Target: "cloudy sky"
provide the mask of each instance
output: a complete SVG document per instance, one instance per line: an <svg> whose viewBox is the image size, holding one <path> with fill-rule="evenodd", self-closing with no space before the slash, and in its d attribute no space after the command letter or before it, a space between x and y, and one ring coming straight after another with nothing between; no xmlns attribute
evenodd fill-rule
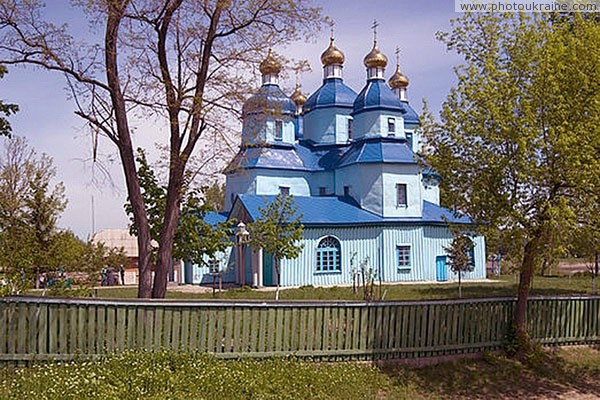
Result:
<svg viewBox="0 0 600 400"><path fill-rule="evenodd" d="M28 68L12 68L4 79L0 81L0 98L20 105L20 111L11 121L15 135L26 136L37 151L46 153L54 158L58 178L64 182L69 203L59 223L62 228L69 228L85 240L94 227L96 231L106 228L125 228L129 222L122 208L126 197L122 173L114 146L106 140L100 142L100 152L115 162L105 164L111 175L112 183L105 182L95 183L102 174L90 161L92 150L90 136L73 112L75 108L66 92L64 79L61 75ZM427 99L431 109L438 110L454 81L453 67L461 62L454 53L447 53L445 46L435 39L435 31L448 30L450 19L458 17L454 10L454 1L375 0L338 0L323 2L324 11L335 21L336 44L345 54L344 77L346 83L358 92L365 83L366 75L362 60L372 47L372 22L375 18L379 22L378 35L379 48L386 53L391 64L386 71L386 76L393 74L396 46L401 47L401 68L410 80L408 97L417 112L422 109L422 99ZM315 43L295 43L286 49L274 49L289 58L309 60L313 72L301 75L302 90L309 93L318 88L323 77L319 56L328 45L329 32L326 28ZM77 32L88 36L87 24L78 11L70 8L68 0L53 0L47 4L48 17L57 22L66 22ZM150 133L138 131L133 134L136 145L151 148L161 132ZM293 76L283 86L294 87Z"/></svg>

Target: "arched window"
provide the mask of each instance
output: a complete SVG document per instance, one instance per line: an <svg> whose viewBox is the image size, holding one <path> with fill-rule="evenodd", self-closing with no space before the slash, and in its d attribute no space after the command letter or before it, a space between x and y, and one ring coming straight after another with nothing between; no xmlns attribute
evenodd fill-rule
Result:
<svg viewBox="0 0 600 400"><path fill-rule="evenodd" d="M331 236L327 236L320 241L317 247L316 260L316 272L334 272L341 271L341 261L340 242L335 238Z"/></svg>

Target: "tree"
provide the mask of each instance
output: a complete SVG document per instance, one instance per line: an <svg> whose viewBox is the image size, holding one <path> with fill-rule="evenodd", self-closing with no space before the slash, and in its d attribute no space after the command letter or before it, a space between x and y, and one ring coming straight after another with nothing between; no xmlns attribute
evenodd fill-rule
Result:
<svg viewBox="0 0 600 400"><path fill-rule="evenodd" d="M173 255L174 259L189 261L199 264L206 264L206 255L209 259L214 257L216 253L225 251L231 244L232 229L235 221L231 220L217 224L213 226L204 220L207 213L214 210L212 205L196 189L189 189L190 182L186 179L186 183L182 188L184 193L173 245ZM143 199L148 208L147 211L151 236L152 240L159 240L162 220L167 202L167 187L159 183L156 175L148 163L145 153L142 149L138 149L138 174L140 178ZM134 219L132 212L132 207L130 203L126 203L125 208L132 221L131 230L132 234L136 234L136 227L133 223Z"/></svg>
<svg viewBox="0 0 600 400"><path fill-rule="evenodd" d="M0 116L0 136L11 136L11 127L8 121L5 117L9 117L12 114L16 113L18 110L18 106L14 104L4 103L0 98L0 115L4 115L4 117ZM0 79L8 72L5 66L0 65Z"/></svg>
<svg viewBox="0 0 600 400"><path fill-rule="evenodd" d="M164 297L179 214L186 168L201 137L230 130L231 113L236 110L243 95L250 92L251 73L268 48L289 43L315 31L323 20L319 9L311 6L308 0L244 0L235 2L224 0L95 0L76 2L83 7L90 20L104 25L104 42L88 45L70 35L66 25L57 26L44 21L42 2L34 0L0 0L0 62L6 64L31 64L66 75L77 105L76 113L94 129L103 134L115 145L119 153L137 233L139 253L139 297ZM166 203L158 243L157 262L153 284L150 269L151 237L148 217L136 168L131 130L135 123L135 114L162 118L166 126L169 157Z"/></svg>
<svg viewBox="0 0 600 400"><path fill-rule="evenodd" d="M30 147L25 139L20 137L13 137L5 140L3 152L0 156L0 262L6 274L15 277L23 275L27 277L50 271L53 247L55 239L57 218L67 205L62 182L54 183L55 171L52 159L45 154L39 155Z"/></svg>
<svg viewBox="0 0 600 400"><path fill-rule="evenodd" d="M551 23L546 16L517 14L470 13L453 21L451 32L439 34L439 39L463 56L465 64L457 68L458 84L451 91L442 108L440 121L436 122L427 116L424 126L424 135L428 141L426 160L444 177L441 188L447 205L451 205L468 214L483 229L501 229L516 239L508 250L521 254L518 294L513 323L520 347L517 356L522 356L532 349L526 329L526 306L534 269L539 263L550 232L567 231L577 224L577 215L583 216L587 207L583 200L600 184L600 115L600 70L596 67L600 56L600 25L577 17L570 23Z"/></svg>
<svg viewBox="0 0 600 400"><path fill-rule="evenodd" d="M452 271L458 274L458 288L459 298L462 298L462 286L461 288L462 274L464 273L473 271L475 266L474 263L473 252L474 244L470 237L462 233L455 233L452 241L449 246L444 247L447 253L448 263Z"/></svg>
<svg viewBox="0 0 600 400"><path fill-rule="evenodd" d="M298 257L302 251L303 245L298 242L302 239L303 227L301 222L302 214L297 214L297 207L294 203L293 196L289 195L279 194L272 202L267 203L265 207L259 207L260 217L255 221L247 225L250 233L249 240L249 245L256 249L262 248L268 254L272 254L277 279L276 300L279 299L280 280L281 276L280 260L285 259L293 259Z"/></svg>

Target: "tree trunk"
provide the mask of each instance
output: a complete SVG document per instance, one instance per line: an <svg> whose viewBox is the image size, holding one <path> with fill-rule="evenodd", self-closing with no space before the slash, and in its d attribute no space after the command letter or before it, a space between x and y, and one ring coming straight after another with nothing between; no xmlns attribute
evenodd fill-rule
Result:
<svg viewBox="0 0 600 400"><path fill-rule="evenodd" d="M184 164L182 160L172 158L178 157L179 149L176 149L177 155L172 155L171 167L169 175L169 182L167 190L167 200L165 210L164 222L160 233L159 246L152 293L152 298L165 298L167 289L169 271L172 261L172 254L175 235L177 231L178 222L180 211L181 196L183 184L183 172Z"/></svg>
<svg viewBox="0 0 600 400"><path fill-rule="evenodd" d="M548 265L548 263L546 259L544 259L542 264L541 269L540 275L542 276L546 276L546 272Z"/></svg>
<svg viewBox="0 0 600 400"><path fill-rule="evenodd" d="M600 255L598 251L595 251L594 256L594 269L592 273L592 294L596 294L597 290L596 285L596 281L598 276L600 272Z"/></svg>
<svg viewBox="0 0 600 400"><path fill-rule="evenodd" d="M149 298L151 294L150 246L151 238L145 206L141 193L140 184L138 179L127 117L127 111L119 79L117 56L117 47L119 26L123 16L125 6L120 2L109 2L105 38L105 59L107 80L110 90L111 102L114 109L115 121L118 139L115 143L117 145L124 172L127 189L137 231L139 283L138 290L138 298Z"/></svg>
<svg viewBox="0 0 600 400"><path fill-rule="evenodd" d="M519 278L517 301L514 312L513 319L513 325L515 337L517 341L517 349L516 358L521 359L533 350L533 345L527 331L527 303L532 279L534 272L535 261L539 239L536 235L525 244L524 255Z"/></svg>
<svg viewBox="0 0 600 400"><path fill-rule="evenodd" d="M280 284L280 271L279 260L278 258L274 258L276 274L277 278L276 292L275 299L277 301L279 300Z"/></svg>

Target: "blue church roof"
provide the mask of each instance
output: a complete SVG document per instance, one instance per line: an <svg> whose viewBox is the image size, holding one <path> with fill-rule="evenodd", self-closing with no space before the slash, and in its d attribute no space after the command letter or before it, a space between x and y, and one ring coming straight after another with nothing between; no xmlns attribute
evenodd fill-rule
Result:
<svg viewBox="0 0 600 400"><path fill-rule="evenodd" d="M234 172L238 169L250 169L254 168L277 169L299 170L304 171L310 171L319 162L312 159L311 154L304 154L301 158L293 145L288 146L270 147L250 147L242 148L226 168L224 173Z"/></svg>
<svg viewBox="0 0 600 400"><path fill-rule="evenodd" d="M472 221L467 216L457 216L449 210L426 201L423 202L423 216L419 218L412 217L398 218L384 218L364 210L352 199L348 197L318 197L294 196L294 200L297 207L296 215L302 215L301 222L306 225L345 225L368 224L381 225L385 224L406 223L443 224L449 223L468 224ZM245 208L252 220L256 220L262 216L258 208L264 208L266 204L275 200L276 196L266 196L246 194L239 194L236 200Z"/></svg>
<svg viewBox="0 0 600 400"><path fill-rule="evenodd" d="M213 212L208 212L204 217L204 221L209 224L213 226L217 225L218 223L222 223L228 220L229 214L228 212L217 212L211 211Z"/></svg>
<svg viewBox="0 0 600 400"><path fill-rule="evenodd" d="M350 146L314 146L309 143L304 142L294 145L282 145L270 147L245 147L240 150L224 171L225 174L241 169L263 168L268 169L280 169L302 171L330 171L334 169L354 164L379 163L416 164L417 160L405 139L399 138L384 138L378 137L365 139L353 142Z"/></svg>
<svg viewBox="0 0 600 400"><path fill-rule="evenodd" d="M284 93L278 85L269 84L261 86L259 90L244 103L242 111L244 115L256 113L272 112L286 114L294 115L296 111L296 106L292 100Z"/></svg>
<svg viewBox="0 0 600 400"><path fill-rule="evenodd" d="M359 141L353 142L350 148L341 158L337 164L337 167L342 167L354 164L371 163L389 163L412 164L416 164L415 155L410 148L407 141L403 139L393 138L373 138Z"/></svg>
<svg viewBox="0 0 600 400"><path fill-rule="evenodd" d="M412 125L418 125L420 121L419 120L419 116L407 101L402 101L402 103L406 112L403 116L405 124Z"/></svg>
<svg viewBox="0 0 600 400"><path fill-rule="evenodd" d="M405 108L396 94L392 91L384 80L378 79L373 79L368 81L366 85L358 95L353 104L353 112L354 114L369 110L370 109L382 109L404 113L406 111Z"/></svg>
<svg viewBox="0 0 600 400"><path fill-rule="evenodd" d="M352 107L356 96L356 92L345 84L341 78L329 78L324 80L323 85L309 97L304 105L304 112L307 113L316 108L337 106L342 107Z"/></svg>

